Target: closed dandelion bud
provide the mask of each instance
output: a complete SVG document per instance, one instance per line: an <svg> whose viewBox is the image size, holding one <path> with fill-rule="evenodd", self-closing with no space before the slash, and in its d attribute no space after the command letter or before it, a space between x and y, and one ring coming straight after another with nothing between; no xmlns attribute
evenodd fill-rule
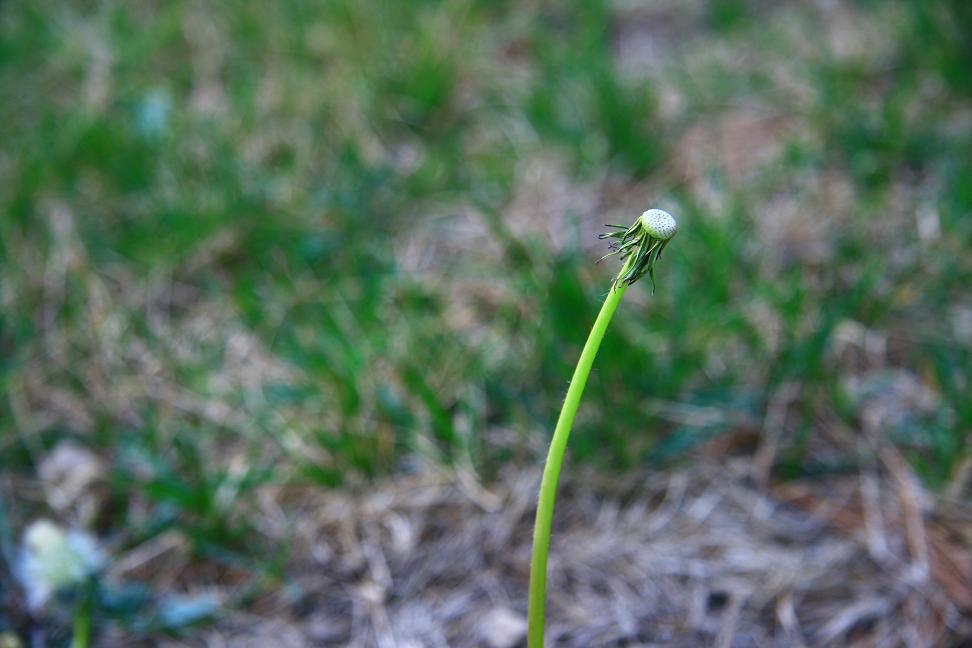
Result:
<svg viewBox="0 0 972 648"><path fill-rule="evenodd" d="M651 209L644 212L631 226L606 225L620 230L599 235L601 239L616 239L611 245L613 251L601 258L617 255L626 263L616 281L630 285L646 274L650 276L654 292L654 266L664 249L678 231L678 225L673 216L667 212L659 209Z"/></svg>

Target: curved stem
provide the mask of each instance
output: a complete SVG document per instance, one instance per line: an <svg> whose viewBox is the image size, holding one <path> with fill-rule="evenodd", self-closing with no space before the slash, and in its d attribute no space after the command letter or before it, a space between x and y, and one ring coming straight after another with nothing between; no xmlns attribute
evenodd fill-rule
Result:
<svg viewBox="0 0 972 648"><path fill-rule="evenodd" d="M579 358L562 407L551 442L541 482L534 531L530 574L528 620L528 648L542 648L544 632L544 615L547 561L553 514L559 476L571 427L595 357L607 328L627 286L625 282L616 280L602 306ZM631 255L618 277L622 276L630 263Z"/></svg>

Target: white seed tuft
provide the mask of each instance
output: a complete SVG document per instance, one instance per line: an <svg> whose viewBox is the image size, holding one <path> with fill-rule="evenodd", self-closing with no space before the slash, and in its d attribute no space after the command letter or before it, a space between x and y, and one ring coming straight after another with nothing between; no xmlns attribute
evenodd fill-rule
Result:
<svg viewBox="0 0 972 648"><path fill-rule="evenodd" d="M657 239L664 241L671 239L678 231L678 226L673 216L667 212L659 209L651 209L646 211L641 215L640 220L642 225L649 235Z"/></svg>
<svg viewBox="0 0 972 648"><path fill-rule="evenodd" d="M28 608L36 611L43 607L52 596L62 590L78 585L105 565L106 557L93 537L81 531L64 529L51 521L42 519L34 522L24 532L23 546L16 569L27 596Z"/></svg>

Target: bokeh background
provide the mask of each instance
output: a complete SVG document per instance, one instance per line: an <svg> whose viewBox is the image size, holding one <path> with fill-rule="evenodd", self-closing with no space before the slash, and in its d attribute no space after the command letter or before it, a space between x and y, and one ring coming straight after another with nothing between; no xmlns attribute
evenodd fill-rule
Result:
<svg viewBox="0 0 972 648"><path fill-rule="evenodd" d="M567 1L78 2L0 1L0 510L0 637L5 645L66 645L80 596L92 606L93 646L519 646L523 636L532 507L545 448L575 360L617 266L596 234L656 206L675 213L682 229L658 266L656 294L645 281L629 289L599 354L570 443L552 549L549 641L556 646L959 646L972 639L972 519L967 508L972 421L972 4L962 0L747 2L741 0ZM18 569L24 528L40 518L91 535L108 558L92 581L31 607Z"/></svg>

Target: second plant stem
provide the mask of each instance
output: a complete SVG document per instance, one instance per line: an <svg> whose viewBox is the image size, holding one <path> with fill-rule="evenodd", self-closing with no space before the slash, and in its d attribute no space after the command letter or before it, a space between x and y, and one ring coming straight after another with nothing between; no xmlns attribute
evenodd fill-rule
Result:
<svg viewBox="0 0 972 648"><path fill-rule="evenodd" d="M543 648L545 598L548 554L553 514L559 476L571 428L595 357L610 322L627 286L623 281L616 281L612 286L604 302L586 341L575 369L551 441L541 483L535 522L531 562L528 607L528 648Z"/></svg>
<svg viewBox="0 0 972 648"><path fill-rule="evenodd" d="M74 623L73 634L70 648L88 648L89 644L91 625L90 608L89 601L85 600L77 610L74 617Z"/></svg>

